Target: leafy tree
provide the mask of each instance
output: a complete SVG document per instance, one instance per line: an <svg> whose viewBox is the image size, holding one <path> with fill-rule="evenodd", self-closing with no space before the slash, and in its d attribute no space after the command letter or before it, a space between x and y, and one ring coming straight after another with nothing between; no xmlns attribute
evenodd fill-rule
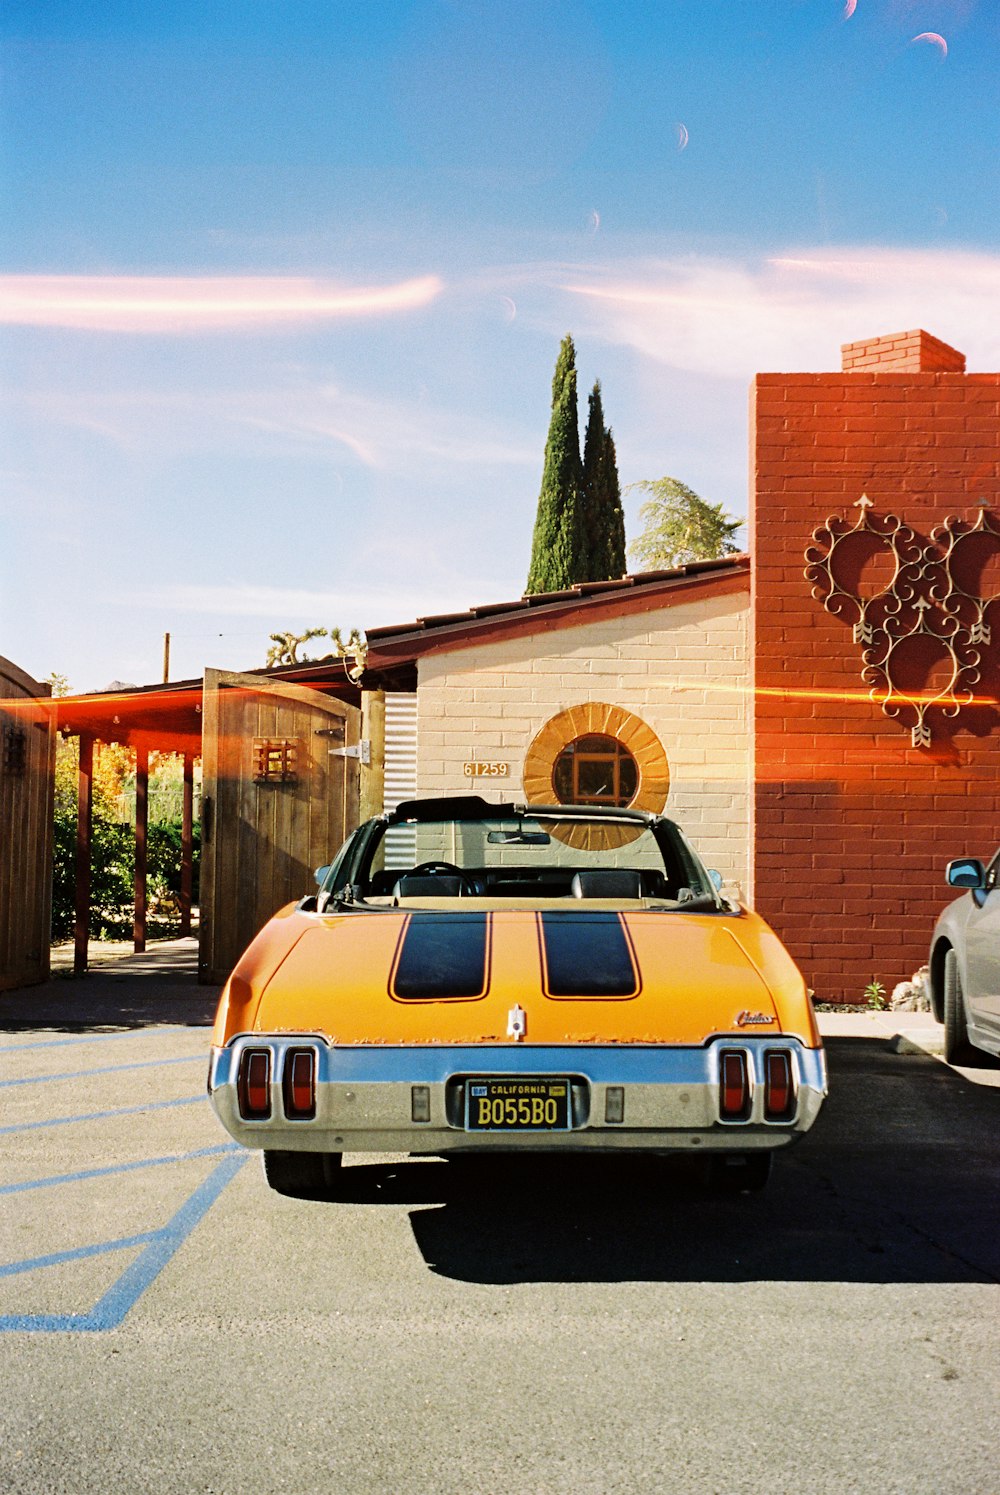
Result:
<svg viewBox="0 0 1000 1495"><path fill-rule="evenodd" d="M316 637L327 637L327 629L317 627L308 629L299 636L290 631L271 633L272 647L267 651L266 666L293 665L310 661L311 656L304 656L300 659L298 649Z"/></svg>
<svg viewBox="0 0 1000 1495"><path fill-rule="evenodd" d="M666 569L696 560L717 558L739 552L732 539L745 521L725 514L722 504L711 505L678 479L667 476L658 480L638 482L629 486L651 495L638 511L645 527L630 549L631 556L646 569Z"/></svg>
<svg viewBox="0 0 1000 1495"><path fill-rule="evenodd" d="M352 627L345 644L340 627L334 627L329 630L329 635L334 647L334 651L343 663L346 675L354 683L358 683L362 678L366 666L368 651L367 641L356 627ZM353 660L353 664L349 665L347 660Z"/></svg>
<svg viewBox="0 0 1000 1495"><path fill-rule="evenodd" d="M562 341L556 364L552 388L552 407L526 589L530 593L561 590L585 578L585 557L580 525L581 469L577 407L577 381L574 343L568 334Z"/></svg>
<svg viewBox="0 0 1000 1495"><path fill-rule="evenodd" d="M621 577L626 570L625 529L614 441L610 430L605 425L599 380L588 398L589 412L584 445L582 480L581 528L586 548L585 573L574 579L602 581Z"/></svg>
<svg viewBox="0 0 1000 1495"><path fill-rule="evenodd" d="M329 637L333 646L330 656L335 655L343 662L348 677L355 682L360 681L364 671L368 646L362 634L356 627L352 627L345 643L341 629L336 626L328 630L321 627L310 628L298 635L288 631L272 633L270 637L273 643L267 654L266 665L270 667L312 662L312 656L304 655L300 658L297 650L314 638ZM353 665L348 665L347 660L353 660Z"/></svg>

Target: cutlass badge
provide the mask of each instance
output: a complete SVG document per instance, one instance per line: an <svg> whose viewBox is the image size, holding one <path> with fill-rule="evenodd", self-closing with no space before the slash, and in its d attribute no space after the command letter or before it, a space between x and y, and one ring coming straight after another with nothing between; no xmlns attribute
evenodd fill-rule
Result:
<svg viewBox="0 0 1000 1495"><path fill-rule="evenodd" d="M525 1011L519 1004L515 1004L510 1010L508 1016L507 1035L517 1041L523 1039L526 1033L527 1015Z"/></svg>
<svg viewBox="0 0 1000 1495"><path fill-rule="evenodd" d="M735 1018L736 1025L742 1028L750 1026L772 1025L776 1019L772 1016L761 1012L752 1012L748 1010L743 1010Z"/></svg>

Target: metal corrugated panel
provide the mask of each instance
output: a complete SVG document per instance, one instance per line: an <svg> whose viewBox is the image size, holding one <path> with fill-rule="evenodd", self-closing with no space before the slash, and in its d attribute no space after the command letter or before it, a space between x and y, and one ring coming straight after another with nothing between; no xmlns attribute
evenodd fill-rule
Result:
<svg viewBox="0 0 1000 1495"><path fill-rule="evenodd" d="M400 802L415 798L417 794L417 698L415 693L387 693L385 699L385 746L384 807L391 810ZM386 866L390 868L412 867L416 856L416 828L410 827L393 827L386 835Z"/></svg>
<svg viewBox="0 0 1000 1495"><path fill-rule="evenodd" d="M417 793L417 698L415 693L387 693L385 699L385 757L384 802L385 808L393 808L399 802L415 798Z"/></svg>

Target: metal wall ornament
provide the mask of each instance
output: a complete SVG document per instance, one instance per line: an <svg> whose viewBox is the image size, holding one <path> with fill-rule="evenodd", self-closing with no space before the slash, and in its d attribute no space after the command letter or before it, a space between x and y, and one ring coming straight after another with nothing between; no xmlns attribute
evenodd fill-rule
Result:
<svg viewBox="0 0 1000 1495"><path fill-rule="evenodd" d="M852 525L842 516L832 516L812 533L814 544L806 548L806 579L813 583L813 594L833 616L846 617L853 610L853 638L856 643L870 644L889 616L900 613L904 602L913 600L923 558L923 551L913 531L893 514L879 516L872 513L873 502L864 493L854 506L860 512ZM886 551L893 561L893 574L888 586L873 597L865 599L846 577L848 555L860 539Z"/></svg>
<svg viewBox="0 0 1000 1495"><path fill-rule="evenodd" d="M994 552L1000 548L1000 524L985 500L980 500L976 519L971 524L953 515L931 532L931 540L942 552L940 565L943 572L940 591L936 582L931 588L930 595L967 628L970 644L990 644L991 630L984 617L992 602L1000 601L1000 593L985 597L969 593L960 585L961 558L971 552L983 552L988 537L997 543L990 547Z"/></svg>
<svg viewBox="0 0 1000 1495"><path fill-rule="evenodd" d="M893 719L912 711L911 746L928 749L933 738L928 713L935 708L946 718L956 718L964 706L972 705L981 674L982 648L992 641L987 611L1000 595L982 596L962 585L963 574L1000 550L1000 522L983 500L974 523L951 516L933 530L929 541L922 544L912 529L891 514L877 515L867 494L861 494L856 522L834 515L813 532L813 542L805 550L805 573L815 599L832 615L852 622L854 642L862 645L862 679L885 714ZM870 556L883 548L892 561L892 577L884 588L867 597L861 594L858 576L851 571L863 550ZM926 680L936 661L940 667L937 686ZM913 679L923 671L924 683L915 686Z"/></svg>

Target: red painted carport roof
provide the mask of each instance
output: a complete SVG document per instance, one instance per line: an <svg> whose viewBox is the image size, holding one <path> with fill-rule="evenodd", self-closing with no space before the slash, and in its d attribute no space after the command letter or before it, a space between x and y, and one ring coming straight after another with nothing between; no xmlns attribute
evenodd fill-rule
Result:
<svg viewBox="0 0 1000 1495"><path fill-rule="evenodd" d="M163 684L122 687L114 690L54 698L45 703L53 711L58 729L67 734L89 733L101 741L135 745L141 743L156 751L201 754L201 722L203 680L195 679ZM346 679L342 661L336 659L242 672L264 680L282 680L316 688L329 695L359 703L360 691Z"/></svg>

